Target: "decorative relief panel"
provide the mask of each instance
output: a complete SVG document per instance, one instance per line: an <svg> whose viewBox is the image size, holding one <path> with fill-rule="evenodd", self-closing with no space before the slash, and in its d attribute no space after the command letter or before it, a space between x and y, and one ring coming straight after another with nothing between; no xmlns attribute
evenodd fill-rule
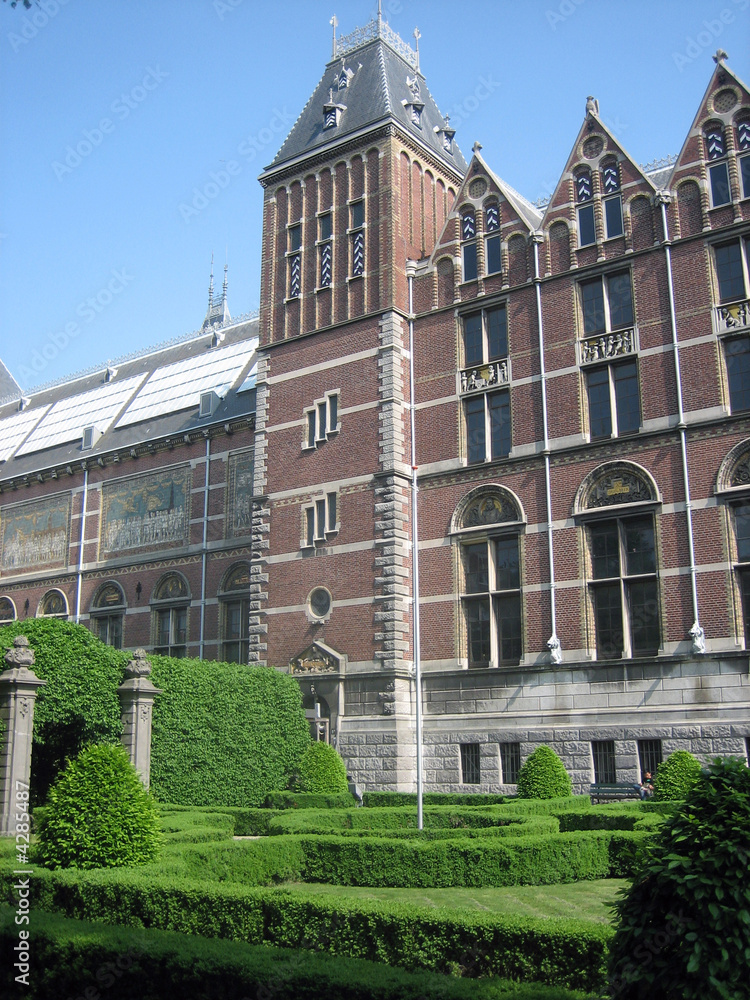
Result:
<svg viewBox="0 0 750 1000"><path fill-rule="evenodd" d="M252 534L252 507L254 464L254 454L251 450L244 453L230 456L229 463L229 482L226 519L226 529L227 537L248 536Z"/></svg>
<svg viewBox="0 0 750 1000"><path fill-rule="evenodd" d="M303 652L293 658L290 665L293 673L331 673L339 671L341 664L341 659L336 653L319 643L313 643Z"/></svg>
<svg viewBox="0 0 750 1000"><path fill-rule="evenodd" d="M493 386L504 386L510 383L509 359L490 363L486 365L471 366L462 370L460 374L461 384L461 393L470 393L480 391Z"/></svg>
<svg viewBox="0 0 750 1000"><path fill-rule="evenodd" d="M612 333L598 335L579 341L580 364L587 364L625 356L632 354L636 351L635 328L629 328Z"/></svg>
<svg viewBox="0 0 750 1000"><path fill-rule="evenodd" d="M71 507L70 494L60 497L4 508L0 515L0 526L2 550L0 564L5 574L38 567L55 567L67 565L68 555Z"/></svg>
<svg viewBox="0 0 750 1000"><path fill-rule="evenodd" d="M615 505L653 501L657 499L650 484L631 470L623 467L615 467L607 470L590 484L586 491L583 505L583 509L592 509Z"/></svg>
<svg viewBox="0 0 750 1000"><path fill-rule="evenodd" d="M100 555L104 558L147 548L175 547L187 544L189 536L191 469L182 469L144 476L130 481L103 487L103 506L101 528Z"/></svg>
<svg viewBox="0 0 750 1000"><path fill-rule="evenodd" d="M741 487L750 485L750 452L746 452L740 459L733 470L731 475L730 482L730 487Z"/></svg>
<svg viewBox="0 0 750 1000"><path fill-rule="evenodd" d="M465 506L458 513L456 519L456 529L463 529L508 522L516 522L521 520L521 515L516 505L510 497L505 495L495 487L480 491L469 499Z"/></svg>

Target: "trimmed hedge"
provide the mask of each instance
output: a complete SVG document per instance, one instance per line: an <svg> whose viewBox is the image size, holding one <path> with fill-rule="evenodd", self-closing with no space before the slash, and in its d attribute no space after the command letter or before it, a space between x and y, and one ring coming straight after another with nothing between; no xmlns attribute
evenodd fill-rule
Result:
<svg viewBox="0 0 750 1000"><path fill-rule="evenodd" d="M679 750L671 754L659 764L653 778L654 788L653 796L654 800L683 800L699 779L701 774L701 765L697 758L687 751Z"/></svg>
<svg viewBox="0 0 750 1000"><path fill-rule="evenodd" d="M518 774L517 791L519 799L549 799L572 794L572 781L561 759L553 749L544 743L536 748L523 764Z"/></svg>
<svg viewBox="0 0 750 1000"><path fill-rule="evenodd" d="M220 937L256 944L306 948L408 968L445 972L459 971L470 977L501 976L515 980L549 983L593 992L603 986L607 947L613 931L607 926L584 921L517 918L506 915L430 909L399 903L323 899L297 892L200 883L187 880L167 879L131 870L85 872L69 870L51 871L39 869L30 877L32 909L62 913L77 919L177 931L209 938ZM6 898L13 902L12 873L5 871L1 882Z"/></svg>
<svg viewBox="0 0 750 1000"><path fill-rule="evenodd" d="M351 808L356 807L356 801L349 791L344 792L327 794L318 793L283 791L276 791L268 794L263 803L263 808L280 809L318 809Z"/></svg>
<svg viewBox="0 0 750 1000"><path fill-rule="evenodd" d="M309 742L300 760L290 783L291 788L304 792L316 794L340 794L348 792L348 783L346 765L335 747L323 741Z"/></svg>
<svg viewBox="0 0 750 1000"><path fill-rule="evenodd" d="M165 692L156 699L153 711L151 787L157 799L184 805L206 805L259 806L270 792L283 787L309 744L309 728L302 708L300 688L295 679L273 669L187 659L175 659L154 655L149 657L153 667L152 681Z"/></svg>
<svg viewBox="0 0 750 1000"><path fill-rule="evenodd" d="M647 834L632 832L589 831L574 833L501 838L491 837L471 839L462 836L428 841L382 837L281 836L263 840L187 846L182 857L188 875L212 881L232 881L247 885L271 884L286 880L360 886L418 888L449 887L483 887L552 884L610 877L625 877L633 872L637 851Z"/></svg>
<svg viewBox="0 0 750 1000"><path fill-rule="evenodd" d="M276 1000L328 1000L333 996L345 996L351 1000L424 1000L425 995L450 1000L493 1000L511 991L515 1000L575 1000L582 994L559 987L512 984L496 980L463 980L423 972L413 973L372 962L221 940L207 940L173 932L150 930L146 936L142 930L75 921L37 911L34 918L33 964L28 987L23 986L23 996L31 1000L44 1000L48 997L105 997L109 1000L131 1000L132 996L149 997L185 996L213 1000L244 996L272 997ZM0 915L0 942L9 955L19 940L10 908L2 908ZM10 961L0 981L9 997L18 991Z"/></svg>
<svg viewBox="0 0 750 1000"><path fill-rule="evenodd" d="M423 798L423 804L440 805L485 806L502 804L514 801L512 797L500 794L478 793L424 793ZM402 806L412 806L416 809L417 799L417 793L412 793L365 791L363 795L363 806L372 808Z"/></svg>

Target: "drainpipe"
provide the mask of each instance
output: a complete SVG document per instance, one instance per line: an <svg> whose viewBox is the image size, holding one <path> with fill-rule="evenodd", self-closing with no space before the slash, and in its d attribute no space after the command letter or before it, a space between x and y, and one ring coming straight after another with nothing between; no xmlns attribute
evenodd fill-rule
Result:
<svg viewBox="0 0 750 1000"><path fill-rule="evenodd" d="M656 200L661 209L663 232L663 244L667 269L670 318L677 396L678 418L678 428L680 436L683 480L686 514L692 600L694 623L689 632L694 653L706 653L704 632L699 623L699 614L697 588L697 576L695 558L686 437L681 381L681 375L671 256L671 240L669 236L667 206L671 201L671 195L666 191L657 192Z"/></svg>
<svg viewBox="0 0 750 1000"><path fill-rule="evenodd" d="M85 465L82 498L81 525L77 577L76 600L75 623L79 623L81 612L82 579L84 559L85 530L87 505L88 469Z"/></svg>
<svg viewBox="0 0 750 1000"><path fill-rule="evenodd" d="M206 442L203 521L202 548L201 591L199 658L204 659L204 645L206 598L207 552L207 530L209 495L210 461L210 436L206 436Z"/></svg>
<svg viewBox="0 0 750 1000"><path fill-rule="evenodd" d="M544 238L543 232L537 231L532 234L534 253L534 281L536 297L538 341L540 365L541 391L543 426L543 449L545 477L548 558L549 562L550 591L551 635L547 643L552 664L559 664L562 660L561 646L556 631L556 597L555 584L551 487L550 457L546 384L543 319L541 297L541 280L539 266L539 247Z"/></svg>
<svg viewBox="0 0 750 1000"><path fill-rule="evenodd" d="M423 829L423 769L422 740L422 710L420 632L419 591L418 510L417 500L418 492L418 469L416 461L415 413L413 284L415 271L413 262L407 262L409 327L410 424L412 477L411 482L412 561L413 613L413 648L415 679L416 765L417 779L417 822L419 831Z"/></svg>

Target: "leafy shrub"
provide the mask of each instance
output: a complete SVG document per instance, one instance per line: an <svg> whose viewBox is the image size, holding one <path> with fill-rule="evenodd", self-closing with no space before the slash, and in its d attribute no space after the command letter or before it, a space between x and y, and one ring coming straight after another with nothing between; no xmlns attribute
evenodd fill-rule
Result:
<svg viewBox="0 0 750 1000"><path fill-rule="evenodd" d="M42 911L66 913L79 919L149 928L148 934L139 938L147 949L153 928L244 942L327 952L332 955L356 957L416 970L450 972L460 966L464 975L473 977L467 996L481 998L486 984L478 977L501 976L527 982L541 982L593 992L603 985L607 945L613 933L608 926L587 921L524 918L512 915L464 911L459 913L401 903L322 897L317 893L202 883L133 870L99 871L48 871L41 869L31 879L31 905L42 920ZM547 1000L546 992L489 989L487 996L536 997ZM15 875L9 870L2 878L2 888L10 894ZM426 980L420 996L451 996L439 990L431 991ZM305 996L296 989L278 993L278 998ZM351 996L350 989L333 990L328 996ZM185 994L207 996L203 982L198 992ZM297 957L297 969L309 967ZM11 928L11 935L17 944L17 928ZM85 966L89 977L96 964ZM78 995L72 990L55 995ZM227 990L223 996L240 995ZM80 992L80 978L74 988ZM169 989L157 995L171 995Z"/></svg>
<svg viewBox="0 0 750 1000"><path fill-rule="evenodd" d="M277 1000L328 1000L332 997L355 997L359 1000L420 1000L427 996L450 1000L491 1000L512 990L513 1000L575 1000L579 996L562 987L502 982L496 979L468 980L421 971L411 972L375 962L307 952L300 962L300 951L212 939L150 929L147 936L139 929L76 921L37 911L34 918L34 954L45 976L33 976L22 994L30 1000L40 1000L44 997L105 997L109 1000L130 1000L134 997L200 996L204 1000L223 1000L227 997L272 997ZM13 925L10 907L0 921L0 942L10 957L18 940L18 928ZM19 995L14 975L18 971L9 960L0 985L6 996ZM92 982L95 970L96 986L81 987L83 983Z"/></svg>
<svg viewBox="0 0 750 1000"><path fill-rule="evenodd" d="M353 808L356 804L354 797L348 791L331 794L296 792L286 791L276 791L267 795L263 803L263 807L275 809L314 809Z"/></svg>
<svg viewBox="0 0 750 1000"><path fill-rule="evenodd" d="M423 804L428 805L488 806L513 802L515 800L507 795L487 793L446 793L428 792L423 794ZM381 791L363 791L363 807L388 807L412 805L416 808L417 794L413 793Z"/></svg>
<svg viewBox="0 0 750 1000"><path fill-rule="evenodd" d="M611 951L610 970L611 988L618 1000L644 1000L659 996L667 1000L740 1000L747 997L747 974L750 951L750 771L740 759L716 759L700 776L677 811L665 819L662 830L651 840L636 879L615 906L619 923Z"/></svg>
<svg viewBox="0 0 750 1000"><path fill-rule="evenodd" d="M51 790L40 831L36 848L41 863L48 867L65 867L94 868L141 864L155 859L161 840L158 817L152 798L143 785L124 748L107 744L89 745L68 765Z"/></svg>
<svg viewBox="0 0 750 1000"><path fill-rule="evenodd" d="M287 775L295 769L309 741L309 729L302 706L300 689L294 678L269 668L152 656L152 682L165 692L156 699L153 711L151 786L157 799L183 805L260 806L268 793L285 786Z"/></svg>
<svg viewBox="0 0 750 1000"><path fill-rule="evenodd" d="M517 792L520 799L538 798L547 799L572 795L572 781L559 757L550 746L540 745L526 760L520 770L518 777Z"/></svg>
<svg viewBox="0 0 750 1000"><path fill-rule="evenodd" d="M701 774L701 765L695 757L687 751L676 751L667 757L657 768L654 778L654 788L653 799L658 800L684 800L688 792L695 784Z"/></svg>
<svg viewBox="0 0 750 1000"><path fill-rule="evenodd" d="M32 758L32 805L43 804L50 788L69 758L75 757L85 744L96 742L118 743L122 732L120 704L117 692L129 655L102 643L84 626L56 619L41 618L18 621L0 627L0 657L10 647L16 635L26 635L35 654L34 674L48 682L39 691L35 706Z"/></svg>
<svg viewBox="0 0 750 1000"><path fill-rule="evenodd" d="M298 791L322 794L331 794L348 792L348 784L346 767L336 748L326 742L310 742L303 754L296 769L295 781Z"/></svg>

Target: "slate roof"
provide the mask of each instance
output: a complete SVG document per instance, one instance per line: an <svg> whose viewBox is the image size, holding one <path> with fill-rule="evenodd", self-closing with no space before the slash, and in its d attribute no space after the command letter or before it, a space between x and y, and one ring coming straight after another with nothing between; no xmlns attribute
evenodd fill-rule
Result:
<svg viewBox="0 0 750 1000"><path fill-rule="evenodd" d="M13 438L12 427L23 418L24 430L20 439L9 448L0 451L0 480L8 480L78 461L133 448L150 441L161 441L246 417L252 419L255 412L254 370L258 332L258 318L239 319L220 329L221 343L214 344L216 329L196 333L175 343L159 346L111 364L117 372L107 380L107 366L75 375L64 381L44 387L23 391L29 403L19 415L18 398L0 405L0 428L6 427L6 440ZM185 394L169 411L136 423L118 426L117 421L131 404L153 373L177 362L201 359L244 341L248 351L239 353L231 383L211 415L200 418L197 392ZM92 449L83 450L80 432L70 441L24 454L23 442L50 421L54 404L111 385L113 395L127 381L132 387ZM33 421L34 412L39 412L39 421ZM95 423L95 418L86 417L87 422ZM101 409L107 409L105 398Z"/></svg>
<svg viewBox="0 0 750 1000"><path fill-rule="evenodd" d="M19 386L3 362L0 360L0 399L13 395L21 396L22 392Z"/></svg>
<svg viewBox="0 0 750 1000"><path fill-rule="evenodd" d="M425 80L408 55L411 51L385 23L379 31L375 21L360 32L365 40L359 45L339 47L337 58L329 62L321 79L275 158L260 178L289 162L338 144L347 137L385 122L393 121L425 146L442 162L463 175L468 165L454 140L452 154L446 152L435 129L446 128L446 123L426 85ZM412 123L409 109L402 103L415 100L406 78L419 80L419 100L424 106L421 116L421 129ZM346 106L336 127L324 128L324 106L330 103L330 89L333 88L333 103ZM353 72L345 89L337 89L337 79L344 66ZM406 58L393 46L399 43Z"/></svg>

